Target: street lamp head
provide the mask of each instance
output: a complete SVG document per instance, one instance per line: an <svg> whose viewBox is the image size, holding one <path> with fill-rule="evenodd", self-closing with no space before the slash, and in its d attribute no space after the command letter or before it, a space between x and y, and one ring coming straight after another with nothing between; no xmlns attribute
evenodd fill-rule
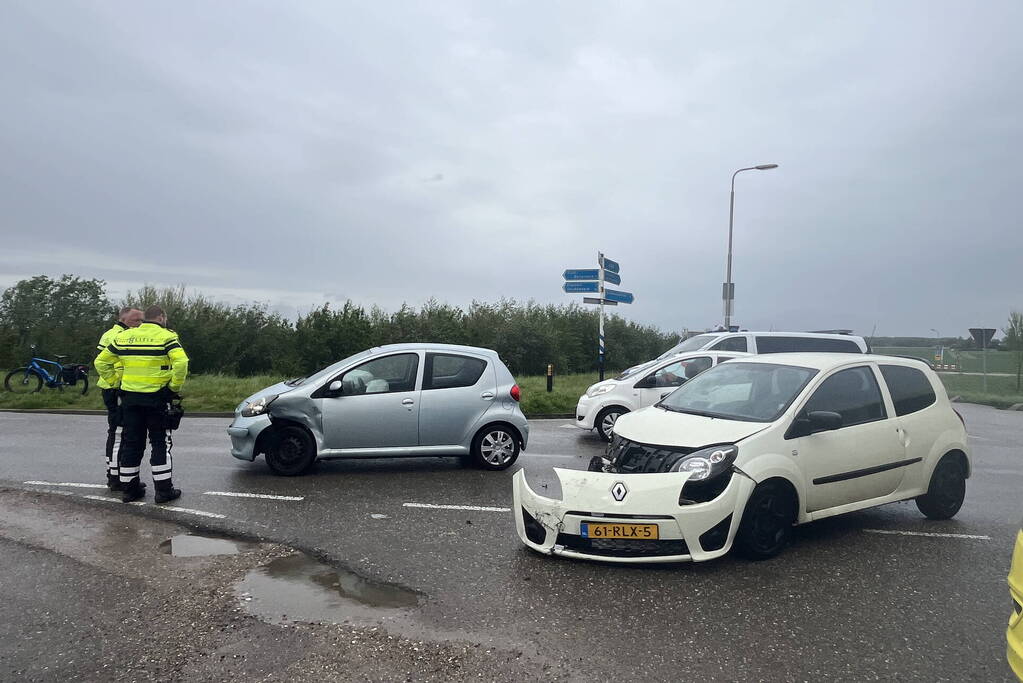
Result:
<svg viewBox="0 0 1023 683"><path fill-rule="evenodd" d="M763 165L758 165L753 168L760 170L768 170L773 169L778 167L778 164L761 164Z"/></svg>

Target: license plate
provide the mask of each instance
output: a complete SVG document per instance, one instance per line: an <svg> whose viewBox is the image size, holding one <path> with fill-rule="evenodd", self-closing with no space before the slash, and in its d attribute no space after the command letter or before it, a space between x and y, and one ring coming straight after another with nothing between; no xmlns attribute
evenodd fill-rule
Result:
<svg viewBox="0 0 1023 683"><path fill-rule="evenodd" d="M587 538L605 539L648 540L659 539L658 524L618 524L583 522L581 526L581 536Z"/></svg>

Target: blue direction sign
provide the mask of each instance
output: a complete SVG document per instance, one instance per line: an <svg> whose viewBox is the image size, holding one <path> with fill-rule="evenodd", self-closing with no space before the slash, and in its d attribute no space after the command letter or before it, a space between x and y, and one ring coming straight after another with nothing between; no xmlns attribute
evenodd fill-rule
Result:
<svg viewBox="0 0 1023 683"><path fill-rule="evenodd" d="M606 300L627 304L631 304L634 300L634 296L632 293L609 289L605 289L604 295Z"/></svg>
<svg viewBox="0 0 1023 683"><path fill-rule="evenodd" d="M599 284L595 281L590 282L565 282L563 288L566 293L593 293L599 291Z"/></svg>
<svg viewBox="0 0 1023 683"><path fill-rule="evenodd" d="M603 266L605 270L614 273L620 273L620 266L617 262L605 257L603 259Z"/></svg>
<svg viewBox="0 0 1023 683"><path fill-rule="evenodd" d="M610 284L619 285L621 284L621 276L616 273L609 271L605 270L604 277L605 281Z"/></svg>
<svg viewBox="0 0 1023 683"><path fill-rule="evenodd" d="M564 271L563 276L566 281L598 280L599 276L599 269L568 269Z"/></svg>

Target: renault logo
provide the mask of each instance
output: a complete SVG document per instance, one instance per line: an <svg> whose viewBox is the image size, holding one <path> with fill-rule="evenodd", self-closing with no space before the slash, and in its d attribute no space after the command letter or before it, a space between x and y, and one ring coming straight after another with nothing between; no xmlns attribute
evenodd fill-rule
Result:
<svg viewBox="0 0 1023 683"><path fill-rule="evenodd" d="M611 487L610 491L614 499L619 502L622 502L625 498L628 492L626 486L621 482L617 482Z"/></svg>

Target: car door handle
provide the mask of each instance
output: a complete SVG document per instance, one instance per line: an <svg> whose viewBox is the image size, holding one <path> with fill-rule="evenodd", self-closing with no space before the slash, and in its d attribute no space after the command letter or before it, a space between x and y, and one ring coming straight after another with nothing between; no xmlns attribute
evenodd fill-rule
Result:
<svg viewBox="0 0 1023 683"><path fill-rule="evenodd" d="M481 394L481 398L485 400L490 400L494 398L494 393L489 391L486 391Z"/></svg>
<svg viewBox="0 0 1023 683"><path fill-rule="evenodd" d="M402 405L409 406L415 405L414 404L414 400L409 398L407 398L402 400Z"/></svg>

